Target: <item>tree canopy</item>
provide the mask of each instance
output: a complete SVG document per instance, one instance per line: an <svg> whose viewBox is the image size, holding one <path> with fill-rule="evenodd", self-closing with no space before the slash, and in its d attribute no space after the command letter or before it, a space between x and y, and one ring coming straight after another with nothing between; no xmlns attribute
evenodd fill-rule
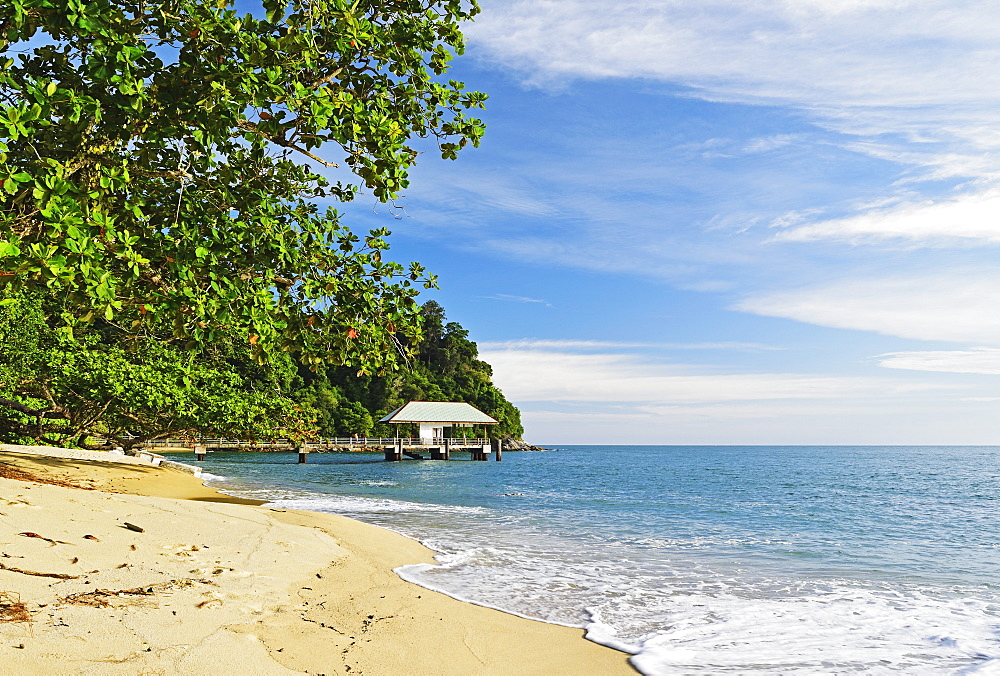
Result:
<svg viewBox="0 0 1000 676"><path fill-rule="evenodd" d="M0 281L8 293L40 289L55 306L52 314L73 328L99 319L135 336L152 335L190 347L208 345L224 336L245 343L254 359L263 360L280 351L299 351L302 362L316 369L324 361L370 372L386 366L400 346L417 342L416 287L435 283L418 263L406 267L384 259L387 230L354 235L333 208L321 209L316 201L350 200L363 188L388 201L407 186L407 173L418 157L418 138L432 138L444 158L454 158L462 146L478 144L484 125L466 112L482 106L486 96L444 78L450 58L465 47L459 25L479 12L474 0L265 0L249 14L239 15L230 0L168 0L161 2L114 0L11 0L0 5ZM337 165L345 171L341 181L320 174Z"/></svg>
<svg viewBox="0 0 1000 676"><path fill-rule="evenodd" d="M288 397L296 377L295 365L287 358L274 360L266 369L251 363L247 347L223 343L195 352L149 339L127 339L119 329L99 319L71 338L63 328L52 326L51 314L44 309L49 302L38 294L21 294L0 309L0 439L9 442L31 442L52 445L82 445L89 436L103 436L127 448L149 439L206 434L246 439L282 437L301 438L314 435L316 410Z"/></svg>

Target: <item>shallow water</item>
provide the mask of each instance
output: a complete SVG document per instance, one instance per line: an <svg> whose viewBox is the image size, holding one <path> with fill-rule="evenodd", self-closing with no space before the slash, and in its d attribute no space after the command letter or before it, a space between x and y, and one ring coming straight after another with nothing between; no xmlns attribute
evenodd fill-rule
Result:
<svg viewBox="0 0 1000 676"><path fill-rule="evenodd" d="M463 599L552 622L589 627L592 638L636 653L632 661L643 673L985 673L1000 672L1000 524L1000 449L993 447L805 447L573 446L545 452L505 453L503 462L383 462L380 454L336 453L310 455L308 465L297 465L293 453L212 453L203 467L223 479L210 482L230 493L269 500L285 507L339 513L402 532L439 551L439 567L409 566L398 571L407 579Z"/></svg>

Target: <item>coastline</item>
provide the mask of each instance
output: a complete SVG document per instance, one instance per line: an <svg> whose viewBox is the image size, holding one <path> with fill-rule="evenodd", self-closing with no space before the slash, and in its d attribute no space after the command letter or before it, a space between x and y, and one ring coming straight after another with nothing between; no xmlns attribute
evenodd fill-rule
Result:
<svg viewBox="0 0 1000 676"><path fill-rule="evenodd" d="M12 673L233 673L232 664L240 664L241 673L490 674L635 674L627 655L584 639L584 630L543 623L457 600L402 580L392 569L409 564L433 563L433 552L417 542L388 530L336 515L261 507L259 502L226 496L204 486L198 478L174 469L124 463L61 458L0 450L0 462L40 478L74 484L77 488L0 477L0 578L1 620L10 617L16 595L32 621L0 621L0 670Z"/></svg>

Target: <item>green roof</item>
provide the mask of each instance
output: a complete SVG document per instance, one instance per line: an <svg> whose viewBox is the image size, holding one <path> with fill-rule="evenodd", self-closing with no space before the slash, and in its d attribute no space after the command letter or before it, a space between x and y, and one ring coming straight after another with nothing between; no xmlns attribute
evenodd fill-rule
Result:
<svg viewBox="0 0 1000 676"><path fill-rule="evenodd" d="M469 404L464 402L437 402L411 401L388 414L379 421L389 423L453 423L498 424L498 421Z"/></svg>

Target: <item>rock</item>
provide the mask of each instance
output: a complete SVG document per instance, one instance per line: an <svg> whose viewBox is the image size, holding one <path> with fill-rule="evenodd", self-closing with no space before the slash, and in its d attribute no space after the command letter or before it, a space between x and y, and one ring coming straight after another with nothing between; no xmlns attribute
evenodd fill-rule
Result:
<svg viewBox="0 0 1000 676"><path fill-rule="evenodd" d="M547 450L543 448L531 445L520 439L505 438L503 441L502 450L505 451L536 451Z"/></svg>

